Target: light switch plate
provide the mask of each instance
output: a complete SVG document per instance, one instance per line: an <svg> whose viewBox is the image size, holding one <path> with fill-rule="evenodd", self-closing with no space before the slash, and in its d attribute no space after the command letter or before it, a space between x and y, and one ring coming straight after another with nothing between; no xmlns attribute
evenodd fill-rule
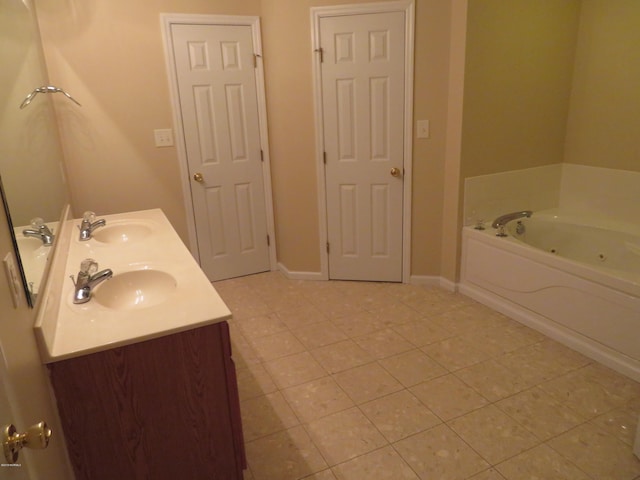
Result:
<svg viewBox="0 0 640 480"><path fill-rule="evenodd" d="M420 138L425 139L430 138L430 125L429 120L418 120L417 123L417 130L416 134L417 138Z"/></svg>
<svg viewBox="0 0 640 480"><path fill-rule="evenodd" d="M22 288L22 282L15 263L14 258L11 252L9 252L4 256L3 262L8 281L8 285L11 292L14 305L14 308L17 308L20 304L20 291Z"/></svg>
<svg viewBox="0 0 640 480"><path fill-rule="evenodd" d="M154 131L155 147L167 147L175 145L173 141L172 129L155 129Z"/></svg>

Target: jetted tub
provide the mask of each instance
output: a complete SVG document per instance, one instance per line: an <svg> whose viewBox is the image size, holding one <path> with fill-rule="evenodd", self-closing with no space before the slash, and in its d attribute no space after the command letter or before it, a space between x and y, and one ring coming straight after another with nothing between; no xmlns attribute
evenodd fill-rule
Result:
<svg viewBox="0 0 640 480"><path fill-rule="evenodd" d="M607 229L561 218L557 216L535 213L531 218L523 219L519 228L516 220L507 225L508 237L496 237L496 229L477 230L470 226L463 229L463 249L460 291L465 294L523 323L528 325L640 382L640 232Z"/></svg>

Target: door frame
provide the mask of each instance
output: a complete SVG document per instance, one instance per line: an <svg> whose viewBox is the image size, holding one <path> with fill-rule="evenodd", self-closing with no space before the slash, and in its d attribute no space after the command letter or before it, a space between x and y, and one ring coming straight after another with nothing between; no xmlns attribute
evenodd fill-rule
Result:
<svg viewBox="0 0 640 480"><path fill-rule="evenodd" d="M260 18L256 16L243 16L196 14L183 14L161 13L160 18L163 39L165 60L169 84L174 126L175 142L181 175L181 182L188 229L189 243L189 249L198 263L200 262L192 196L182 118L180 107L180 100L171 32L171 26L175 24L250 26L252 33L253 49L256 56L256 65L255 72L260 142L263 157L262 168L265 200L267 231L270 241L268 246L270 267L272 271L277 269L275 228L273 208L273 202L267 120L266 100L260 24Z"/></svg>
<svg viewBox="0 0 640 480"><path fill-rule="evenodd" d="M414 40L415 32L415 9L414 0L398 0L396 1L311 8L314 101L316 146L316 160L318 195L321 271L322 279L329 280L329 259L327 250L328 236L326 201L326 179L324 161L324 140L321 71L321 63L318 51L320 47L320 20L325 17L395 12L403 12L405 16L405 71L403 165L404 172L403 185L402 283L409 283L411 272L411 213L412 189L413 101Z"/></svg>

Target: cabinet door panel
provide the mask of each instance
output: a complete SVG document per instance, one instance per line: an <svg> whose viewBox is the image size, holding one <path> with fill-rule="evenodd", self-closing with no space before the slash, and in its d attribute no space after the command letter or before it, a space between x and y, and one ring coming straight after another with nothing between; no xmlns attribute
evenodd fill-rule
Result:
<svg viewBox="0 0 640 480"><path fill-rule="evenodd" d="M52 381L57 398L70 455L78 480L149 479L159 480L180 478L229 480L242 477L237 464L230 402L238 401L228 395L228 358L223 340L228 334L228 326L224 323L205 327L56 363L50 365Z"/></svg>

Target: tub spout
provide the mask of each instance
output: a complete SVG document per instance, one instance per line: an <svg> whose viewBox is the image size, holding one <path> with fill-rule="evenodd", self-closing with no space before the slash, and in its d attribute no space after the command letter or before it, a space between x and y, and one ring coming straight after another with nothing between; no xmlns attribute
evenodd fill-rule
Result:
<svg viewBox="0 0 640 480"><path fill-rule="evenodd" d="M498 229L498 233L495 235L503 237L508 235L505 232L505 227L507 223L513 220L526 217L528 218L532 216L533 212L530 210L524 210L526 211L521 211L509 213L501 216L495 219L492 224L492 228Z"/></svg>

